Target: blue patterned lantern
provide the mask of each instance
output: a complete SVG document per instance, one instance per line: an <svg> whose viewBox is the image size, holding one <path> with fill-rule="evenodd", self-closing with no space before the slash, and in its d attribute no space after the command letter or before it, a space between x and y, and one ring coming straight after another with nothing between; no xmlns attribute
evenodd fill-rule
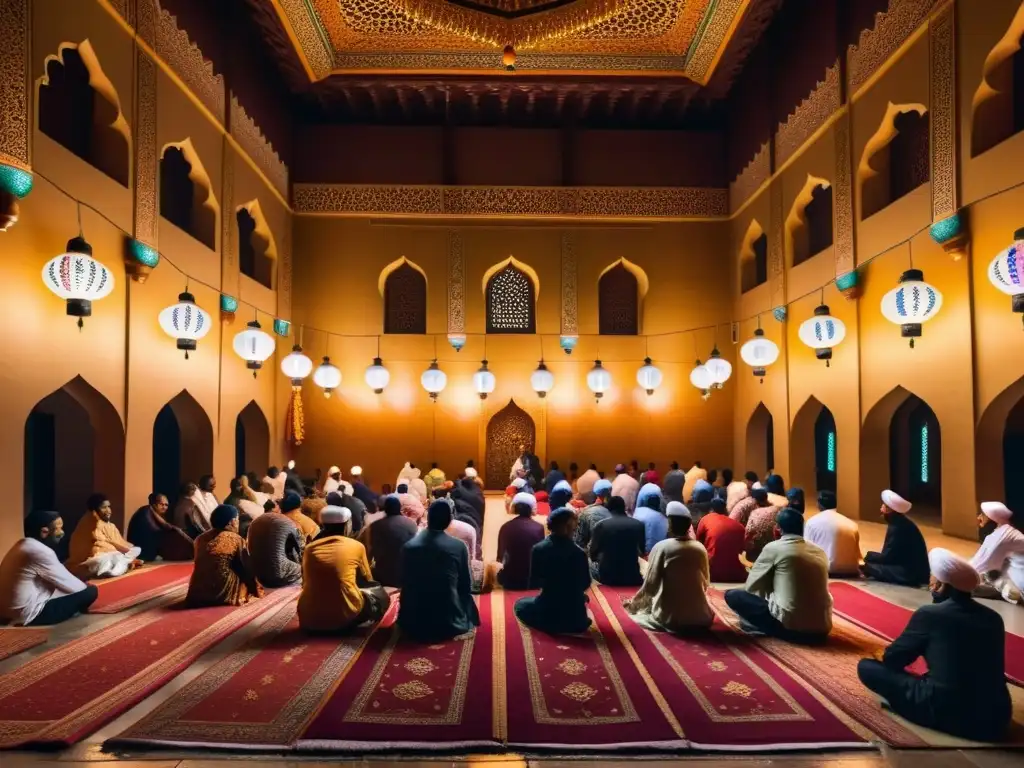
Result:
<svg viewBox="0 0 1024 768"><path fill-rule="evenodd" d="M813 317L803 322L798 330L798 336L803 343L814 349L817 359L826 361L828 367L833 356L832 349L844 340L846 332L845 325L841 320L830 315L830 311L828 305L820 305L814 311Z"/></svg>
<svg viewBox="0 0 1024 768"><path fill-rule="evenodd" d="M916 269L909 269L902 273L898 286L887 293L882 299L881 306L882 313L889 321L901 326L901 337L910 339L910 347L914 348L914 339L922 336L922 324L935 316L941 308L943 299L942 294L924 280L923 271Z"/></svg>
<svg viewBox="0 0 1024 768"><path fill-rule="evenodd" d="M212 322L208 313L197 306L193 295L187 291L179 294L177 303L168 307L161 311L158 317L158 321L161 327L166 333L177 341L177 349L185 351L185 359L189 358L189 351L195 351L197 347L197 342L207 334L212 326Z"/></svg>
<svg viewBox="0 0 1024 768"><path fill-rule="evenodd" d="M1014 312L1024 314L1024 227L1016 231L1014 235L1014 243L999 253L991 263L988 272L990 282L999 290L1012 297L1012 308Z"/></svg>
<svg viewBox="0 0 1024 768"><path fill-rule="evenodd" d="M579 339L577 335L561 335L559 341L560 348L562 348L566 355L570 355L577 345Z"/></svg>
<svg viewBox="0 0 1024 768"><path fill-rule="evenodd" d="M788 315L787 306L780 306L773 309L772 312L773 316L778 322L783 323L787 320Z"/></svg>

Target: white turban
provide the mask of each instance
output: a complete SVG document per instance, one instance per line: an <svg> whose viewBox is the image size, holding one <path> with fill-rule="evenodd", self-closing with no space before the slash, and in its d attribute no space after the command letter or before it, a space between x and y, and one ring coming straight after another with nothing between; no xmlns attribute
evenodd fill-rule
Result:
<svg viewBox="0 0 1024 768"><path fill-rule="evenodd" d="M907 514L912 507L912 504L891 490L887 490L882 491L881 498L882 502L888 507L899 514Z"/></svg>
<svg viewBox="0 0 1024 768"><path fill-rule="evenodd" d="M759 489L763 487L762 483L759 481L755 481L751 487L752 491L754 489Z"/></svg>
<svg viewBox="0 0 1024 768"><path fill-rule="evenodd" d="M350 471L351 476L357 477L362 475L362 470L361 466L356 465L351 468Z"/></svg>
<svg viewBox="0 0 1024 768"><path fill-rule="evenodd" d="M348 522L351 518L351 512L348 508L331 505L325 507L321 510L320 517L321 523L325 525L344 524Z"/></svg>
<svg viewBox="0 0 1024 768"><path fill-rule="evenodd" d="M982 502L980 506L982 513L987 517L998 524L1005 524L1010 522L1013 517L1013 512L1000 502Z"/></svg>
<svg viewBox="0 0 1024 768"><path fill-rule="evenodd" d="M512 505L514 506L521 503L529 506L532 510L536 511L536 498L532 494L521 492L515 495L512 500Z"/></svg>
<svg viewBox="0 0 1024 768"><path fill-rule="evenodd" d="M572 488L570 484L565 480L561 480L556 483L552 489L552 492L560 491L572 493Z"/></svg>
<svg viewBox="0 0 1024 768"><path fill-rule="evenodd" d="M938 581L945 583L962 592L971 593L980 583L979 574L969 562L947 549L941 548L934 548L928 553L929 564L931 572Z"/></svg>
<svg viewBox="0 0 1024 768"><path fill-rule="evenodd" d="M687 507L681 502L677 501L672 501L667 505L666 512L667 517L691 517L691 514Z"/></svg>
<svg viewBox="0 0 1024 768"><path fill-rule="evenodd" d="M478 477L478 471L473 467L467 467L465 470L465 476L469 478L474 479Z"/></svg>
<svg viewBox="0 0 1024 768"><path fill-rule="evenodd" d="M520 489L526 486L527 482L524 478L518 477L512 481L511 484L515 489Z"/></svg>
<svg viewBox="0 0 1024 768"><path fill-rule="evenodd" d="M328 477L332 476L337 473L340 474L340 468L337 466L331 466L328 470L327 475Z"/></svg>

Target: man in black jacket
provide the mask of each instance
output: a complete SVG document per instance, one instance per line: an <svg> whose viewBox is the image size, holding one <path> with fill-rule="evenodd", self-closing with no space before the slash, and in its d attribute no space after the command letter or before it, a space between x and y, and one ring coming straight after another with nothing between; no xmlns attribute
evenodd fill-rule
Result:
<svg viewBox="0 0 1024 768"><path fill-rule="evenodd" d="M926 584L929 579L929 568L927 547L923 536L914 522L907 517L912 505L893 491L887 489L881 493L882 502L881 513L887 524L887 529L881 553L869 552L865 555L865 562L861 569L864 576L880 581L915 587Z"/></svg>
<svg viewBox="0 0 1024 768"><path fill-rule="evenodd" d="M550 535L533 546L530 558L529 587L542 590L538 596L521 598L515 602L515 613L524 624L551 634L584 632L590 627L591 620L587 613L587 594L591 581L586 553L572 542L577 519L571 509L563 507L553 511L548 519Z"/></svg>
<svg viewBox="0 0 1024 768"><path fill-rule="evenodd" d="M917 724L973 740L994 741L1004 737L1012 719L1012 705L1004 674L1004 624L998 613L972 600L971 592L979 584L979 575L968 562L948 550L935 548L928 555L931 571L930 587L934 603L920 608L913 614L905 630L885 651L880 659L862 659L858 666L858 674L864 685L885 699L895 713ZM905 667L924 656L929 671L921 677L907 672Z"/></svg>
<svg viewBox="0 0 1024 768"><path fill-rule="evenodd" d="M639 558L645 551L645 527L643 523L626 515L625 501L621 497L611 496L606 505L611 516L597 523L593 530L589 548L590 559L594 561L591 567L592 576L603 584L611 586L640 586L643 582L639 567Z"/></svg>

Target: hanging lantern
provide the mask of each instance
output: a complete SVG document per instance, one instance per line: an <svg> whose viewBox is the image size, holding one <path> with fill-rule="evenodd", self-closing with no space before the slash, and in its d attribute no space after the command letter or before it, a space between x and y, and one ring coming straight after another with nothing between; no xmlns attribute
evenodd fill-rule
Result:
<svg viewBox="0 0 1024 768"><path fill-rule="evenodd" d="M548 369L542 359L537 368L531 375L530 382L532 387L541 399L554 387L554 376Z"/></svg>
<svg viewBox="0 0 1024 768"><path fill-rule="evenodd" d="M713 382L712 376L710 372L700 359L697 359L694 369L690 373L690 381L693 386L701 391L703 399L707 400L710 396Z"/></svg>
<svg viewBox="0 0 1024 768"><path fill-rule="evenodd" d="M302 347L297 344L293 346L291 353L284 357L281 363L281 369L285 376L289 378L293 387L301 387L302 381L312 373L313 367L312 360L307 356L303 354Z"/></svg>
<svg viewBox="0 0 1024 768"><path fill-rule="evenodd" d="M741 359L748 365L752 367L754 375L760 378L760 382L763 383L763 379L766 374L766 368L777 361L779 354L779 348L775 343L765 337L763 329L757 328L754 333L754 338L748 341L741 347L740 352Z"/></svg>
<svg viewBox="0 0 1024 768"><path fill-rule="evenodd" d="M910 347L914 348L914 339L922 335L922 324L936 315L942 306L942 294L924 280L923 271L916 269L909 269L902 273L897 287L889 291L882 299L881 308L883 314L889 321L901 326L901 337L910 339Z"/></svg>
<svg viewBox="0 0 1024 768"><path fill-rule="evenodd" d="M447 383L447 377L445 373L439 369L436 358L431 363L427 370L425 370L421 376L421 385L429 394L432 400L436 402L439 393L443 391Z"/></svg>
<svg viewBox="0 0 1024 768"><path fill-rule="evenodd" d="M724 384L731 376L732 370L732 366L727 360L723 359L716 345L713 350L705 366L711 376L712 382L711 388L716 389L722 389Z"/></svg>
<svg viewBox="0 0 1024 768"><path fill-rule="evenodd" d="M654 391L661 385L663 378L662 372L657 367L653 365L651 358L646 357L643 365L637 372L637 381L640 387L644 389L649 396L654 394Z"/></svg>
<svg viewBox="0 0 1024 768"><path fill-rule="evenodd" d="M258 321L254 320L247 324L246 329L235 335L233 342L233 350L248 363L246 367L252 371L255 379L258 370L262 368L263 362L273 354L276 346L273 338L261 330L261 326Z"/></svg>
<svg viewBox="0 0 1024 768"><path fill-rule="evenodd" d="M514 71L517 57L515 49L511 44L505 46L502 55L502 63L506 71Z"/></svg>
<svg viewBox="0 0 1024 768"><path fill-rule="evenodd" d="M567 356L570 355L577 345L578 341L578 335L562 335L559 340L559 344Z"/></svg>
<svg viewBox="0 0 1024 768"><path fill-rule="evenodd" d="M313 380L315 384L323 389L325 398L330 398L332 392L340 386L342 379L342 375L339 369L330 362L329 356L323 356L322 363L313 374Z"/></svg>
<svg viewBox="0 0 1024 768"><path fill-rule="evenodd" d="M177 340L177 349L185 351L185 359L189 359L189 351L196 351L198 340L206 336L212 326L212 322L209 314L197 306L193 295L187 291L179 294L177 303L162 310L158 316L158 321L164 332Z"/></svg>
<svg viewBox="0 0 1024 768"><path fill-rule="evenodd" d="M375 357L371 365L366 369L364 377L367 385L373 390L375 394L381 394L387 386L390 380L390 373L382 364L381 357Z"/></svg>
<svg viewBox="0 0 1024 768"><path fill-rule="evenodd" d="M92 302L108 296L114 288L114 279L112 273L101 263L92 257L92 247L83 237L79 236L68 241L66 252L48 261L42 271L42 278L47 287L58 296L66 300L66 315L77 317L79 329L83 326L82 318L91 316Z"/></svg>
<svg viewBox="0 0 1024 768"><path fill-rule="evenodd" d="M467 339L466 334L460 333L450 333L447 337L450 344L455 351L458 352L465 346Z"/></svg>
<svg viewBox="0 0 1024 768"><path fill-rule="evenodd" d="M988 272L990 282L999 290L1012 297L1012 310L1016 313L1022 313L1022 321L1024 321L1024 227L1014 232L1014 243L997 255L990 265Z"/></svg>
<svg viewBox="0 0 1024 768"><path fill-rule="evenodd" d="M600 360L595 360L595 366L587 373L587 387L594 393L596 401L599 401L603 396L605 392L611 385L612 381L610 373L604 369Z"/></svg>
<svg viewBox="0 0 1024 768"><path fill-rule="evenodd" d="M496 378L493 373L488 370L488 362L485 358L482 362L481 368L474 374L473 379L474 387L482 400L486 399L489 394L493 393L496 386Z"/></svg>
<svg viewBox="0 0 1024 768"><path fill-rule="evenodd" d="M832 357L832 348L842 342L846 333L845 324L840 320L831 316L827 305L820 305L814 311L814 316L802 323L798 330L798 335L801 341L808 346L815 349L817 359L826 361L827 368Z"/></svg>

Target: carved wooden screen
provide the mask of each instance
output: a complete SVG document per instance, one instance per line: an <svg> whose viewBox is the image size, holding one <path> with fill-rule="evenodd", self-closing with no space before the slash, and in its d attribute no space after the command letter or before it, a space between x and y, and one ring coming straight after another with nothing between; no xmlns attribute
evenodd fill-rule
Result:
<svg viewBox="0 0 1024 768"><path fill-rule="evenodd" d="M929 180L930 176L929 125L929 114L920 115L916 112L910 111L897 116L894 121L894 126L898 132L889 145L890 157L890 203L904 196Z"/></svg>
<svg viewBox="0 0 1024 768"><path fill-rule="evenodd" d="M385 313L384 322L384 332L391 334L426 334L427 298L426 279L420 272L407 263L403 263L388 276L385 283L384 296Z"/></svg>
<svg viewBox="0 0 1024 768"><path fill-rule="evenodd" d="M488 333L536 333L534 282L523 272L510 264L492 276L488 282L486 291L487 307L487 322L486 329Z"/></svg>
<svg viewBox="0 0 1024 768"><path fill-rule="evenodd" d="M512 467L521 454L520 445L533 452L536 436L534 420L511 399L508 404L494 415L488 423L486 434L485 483L488 490L502 490L508 486Z"/></svg>
<svg viewBox="0 0 1024 768"><path fill-rule="evenodd" d="M599 281L599 334L604 335L636 335L639 331L639 303L637 278L620 263L602 275Z"/></svg>

